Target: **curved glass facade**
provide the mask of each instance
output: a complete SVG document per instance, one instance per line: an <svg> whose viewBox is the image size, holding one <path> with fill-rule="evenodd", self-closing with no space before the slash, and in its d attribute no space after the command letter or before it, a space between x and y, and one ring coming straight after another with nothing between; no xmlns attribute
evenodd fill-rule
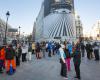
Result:
<svg viewBox="0 0 100 80"><path fill-rule="evenodd" d="M53 13L49 14L48 16L44 18L44 28L43 30L44 32L43 31L45 39L46 37L49 38L61 37L65 37L65 39L73 38L77 35L76 34L75 28L76 30L75 26L75 22L74 15L72 13L71 14L69 10L65 9L59 9L57 10Z"/></svg>

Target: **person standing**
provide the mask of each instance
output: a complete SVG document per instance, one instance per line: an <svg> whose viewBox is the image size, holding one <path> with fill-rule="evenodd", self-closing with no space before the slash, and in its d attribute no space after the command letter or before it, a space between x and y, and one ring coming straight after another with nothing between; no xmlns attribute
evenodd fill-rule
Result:
<svg viewBox="0 0 100 80"><path fill-rule="evenodd" d="M27 61L26 56L28 52L28 48L27 45L24 44L22 48L22 62L23 62Z"/></svg>
<svg viewBox="0 0 100 80"><path fill-rule="evenodd" d="M10 68L12 65L13 71L14 73L16 70L16 65L14 57L15 59L15 51L10 43L10 45L9 45L6 46L5 54L6 64L5 65L6 69L6 73L9 74L10 74Z"/></svg>
<svg viewBox="0 0 100 80"><path fill-rule="evenodd" d="M37 59L41 59L41 52L40 54L41 48L40 43L37 42L36 47L36 57Z"/></svg>
<svg viewBox="0 0 100 80"><path fill-rule="evenodd" d="M46 47L45 42L42 42L42 47L41 45L43 56L45 58Z"/></svg>
<svg viewBox="0 0 100 80"><path fill-rule="evenodd" d="M93 48L92 50L92 45L88 42L86 45L87 57L89 59L90 59L94 56L92 56Z"/></svg>
<svg viewBox="0 0 100 80"><path fill-rule="evenodd" d="M0 47L0 73L3 73L3 67L5 67L5 63L4 65L5 61L5 49L2 45L2 47Z"/></svg>
<svg viewBox="0 0 100 80"><path fill-rule="evenodd" d="M29 44L28 51L28 60L31 61L31 56L32 58L31 54L32 56L32 48Z"/></svg>
<svg viewBox="0 0 100 80"><path fill-rule="evenodd" d="M66 56L65 62L66 60L67 71L70 71L70 62L71 58L70 53L68 47L68 45L65 41L64 43L65 47L64 51Z"/></svg>
<svg viewBox="0 0 100 80"><path fill-rule="evenodd" d="M16 50L16 66L20 66L20 58L22 54L22 50L21 45L18 44Z"/></svg>
<svg viewBox="0 0 100 80"><path fill-rule="evenodd" d="M99 47L95 41L94 46L94 50L95 60L98 61L99 59Z"/></svg>
<svg viewBox="0 0 100 80"><path fill-rule="evenodd" d="M81 46L82 57L84 57L85 51L85 46L83 42L82 41Z"/></svg>
<svg viewBox="0 0 100 80"><path fill-rule="evenodd" d="M66 57L66 61L67 71L70 71L71 70L70 63L71 58L69 50L66 48L65 51Z"/></svg>
<svg viewBox="0 0 100 80"><path fill-rule="evenodd" d="M33 42L32 45L32 54L36 53L35 52L35 42Z"/></svg>
<svg viewBox="0 0 100 80"><path fill-rule="evenodd" d="M67 59L68 71L72 70L71 69L70 65L72 64L70 64L71 58L71 57L73 46L70 41L68 44L67 42L68 48ZM66 48L67 48L67 47L66 46Z"/></svg>
<svg viewBox="0 0 100 80"><path fill-rule="evenodd" d="M52 43L50 41L48 44L48 53L49 51L48 56L48 57L52 57Z"/></svg>
<svg viewBox="0 0 100 80"><path fill-rule="evenodd" d="M80 74L80 69L81 59L81 55L80 46L80 42L78 41L75 45L72 56L73 56L74 67L75 69L76 74L75 78L81 79Z"/></svg>
<svg viewBox="0 0 100 80"><path fill-rule="evenodd" d="M60 46L59 44L59 49L60 57L61 69L61 76L65 78L63 79L68 79L67 76L67 72L66 61L65 60L66 56L64 52L64 50L65 46L61 44Z"/></svg>
<svg viewBox="0 0 100 80"><path fill-rule="evenodd" d="M48 52L48 42L46 42L46 52Z"/></svg>

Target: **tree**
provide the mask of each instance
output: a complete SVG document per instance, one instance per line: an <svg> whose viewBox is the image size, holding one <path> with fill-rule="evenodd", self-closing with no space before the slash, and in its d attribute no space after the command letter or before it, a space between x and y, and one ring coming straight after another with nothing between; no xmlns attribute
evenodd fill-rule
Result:
<svg viewBox="0 0 100 80"><path fill-rule="evenodd" d="M27 38L28 42L32 41L32 35L28 35Z"/></svg>

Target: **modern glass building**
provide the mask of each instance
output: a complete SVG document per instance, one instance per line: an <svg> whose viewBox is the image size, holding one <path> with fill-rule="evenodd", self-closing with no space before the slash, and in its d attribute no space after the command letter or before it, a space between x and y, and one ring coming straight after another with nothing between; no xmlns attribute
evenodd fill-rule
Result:
<svg viewBox="0 0 100 80"><path fill-rule="evenodd" d="M76 36L75 33L76 33L75 28L75 24L74 20L75 22L74 16L71 12L70 14L70 11L66 9L59 9L55 10L55 12L51 13L46 17L44 19L44 27L43 31L44 29L43 33L45 34L43 34L46 39L47 37L51 39L55 39L59 37L61 37L63 39L70 39L75 37Z"/></svg>
<svg viewBox="0 0 100 80"><path fill-rule="evenodd" d="M51 40L58 39L65 40L65 39L67 40L72 39L70 40L76 39L76 30L75 23L74 8L74 0L44 0L44 2L42 4L41 9L37 18L36 19L36 31L35 35L36 41L43 39L46 40Z"/></svg>

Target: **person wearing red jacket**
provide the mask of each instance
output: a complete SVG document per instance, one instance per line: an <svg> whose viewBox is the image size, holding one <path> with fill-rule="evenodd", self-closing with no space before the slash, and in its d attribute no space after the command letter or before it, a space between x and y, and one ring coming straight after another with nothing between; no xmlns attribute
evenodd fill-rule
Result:
<svg viewBox="0 0 100 80"><path fill-rule="evenodd" d="M3 73L3 69L5 60L5 50L3 45L1 48L0 46L0 73Z"/></svg>

